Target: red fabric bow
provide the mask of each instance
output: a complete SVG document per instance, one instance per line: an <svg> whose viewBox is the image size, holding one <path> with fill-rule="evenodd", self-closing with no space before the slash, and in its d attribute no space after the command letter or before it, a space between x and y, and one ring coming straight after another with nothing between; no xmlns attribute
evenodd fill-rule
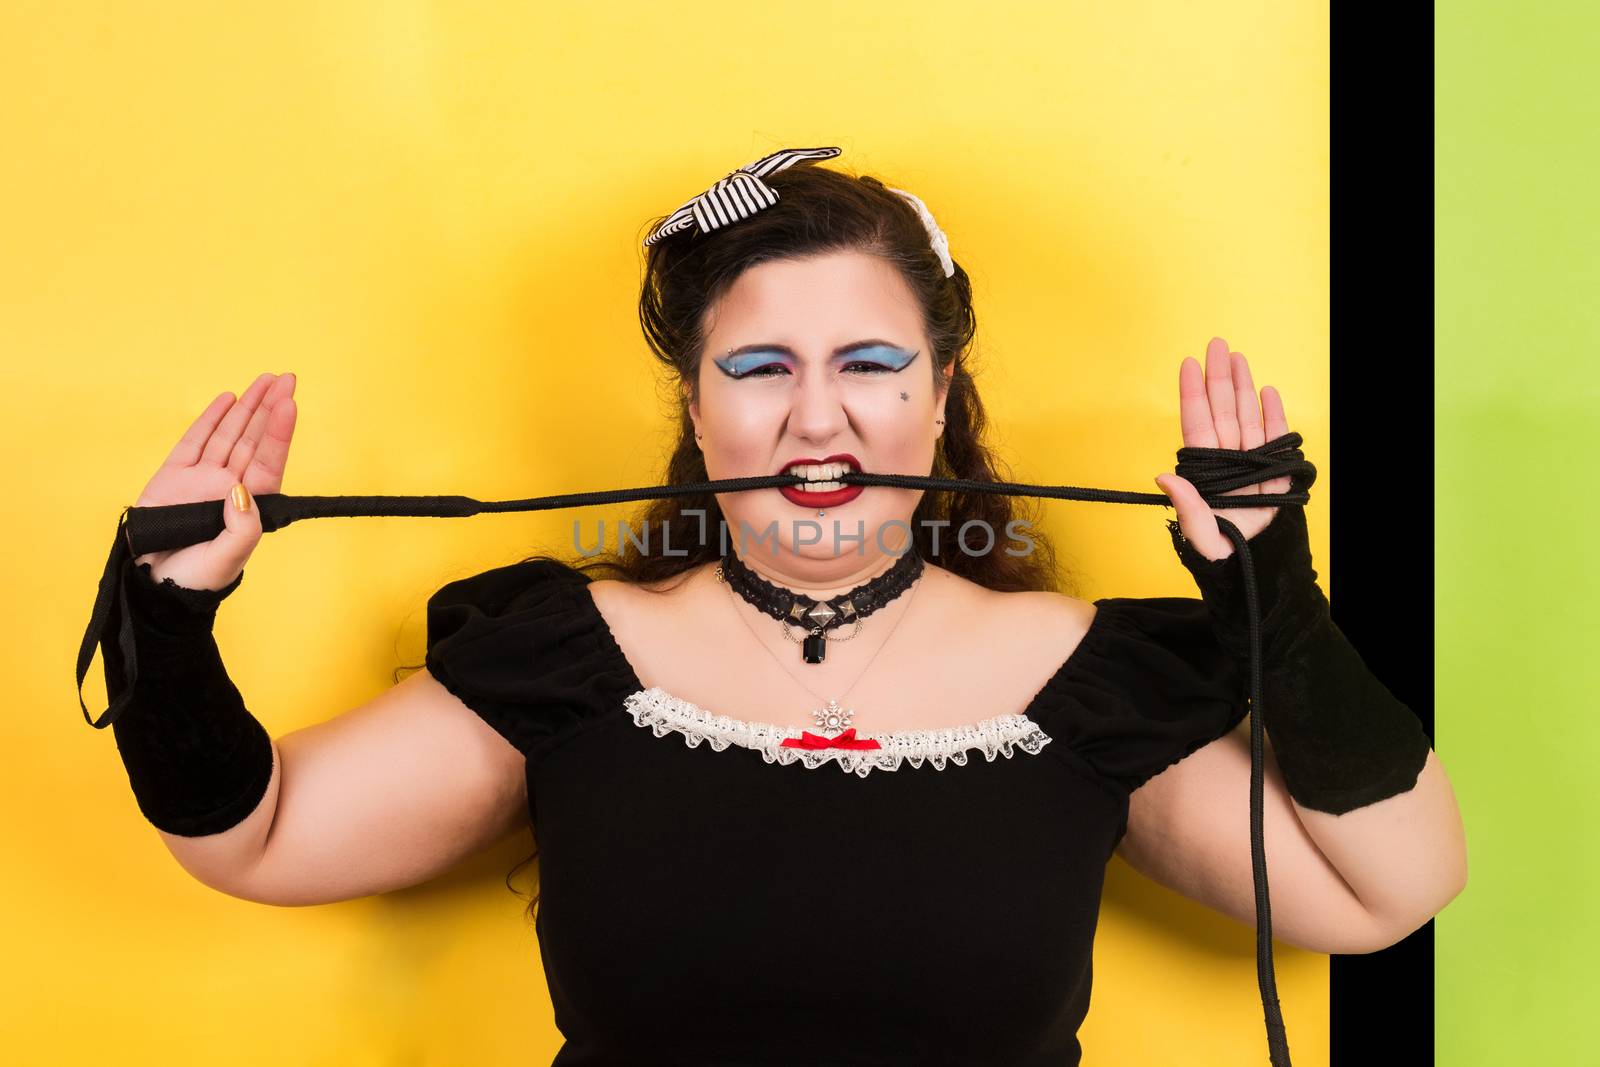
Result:
<svg viewBox="0 0 1600 1067"><path fill-rule="evenodd" d="M835 737L829 738L804 730L800 739L791 738L783 740L780 747L794 747L812 749L840 748L849 749L881 749L880 743L873 739L856 739L855 734L855 727L850 727Z"/></svg>

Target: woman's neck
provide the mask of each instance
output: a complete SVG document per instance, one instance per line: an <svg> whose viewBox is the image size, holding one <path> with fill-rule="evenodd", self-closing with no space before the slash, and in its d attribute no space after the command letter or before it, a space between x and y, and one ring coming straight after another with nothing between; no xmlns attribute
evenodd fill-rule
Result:
<svg viewBox="0 0 1600 1067"><path fill-rule="evenodd" d="M765 580L790 592L818 601L825 601L871 581L893 568L901 557L875 551L860 554L850 553L827 559L813 559L797 556L787 550L773 553L756 550L737 557L750 570Z"/></svg>

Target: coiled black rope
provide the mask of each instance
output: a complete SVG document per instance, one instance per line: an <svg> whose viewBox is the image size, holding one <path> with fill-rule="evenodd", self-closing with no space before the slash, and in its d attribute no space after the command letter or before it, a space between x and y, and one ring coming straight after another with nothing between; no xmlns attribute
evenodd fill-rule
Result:
<svg viewBox="0 0 1600 1067"><path fill-rule="evenodd" d="M124 508L75 667L80 704L86 722L101 730L115 721L127 703L137 676L137 660L131 621L126 610L124 585L136 557L150 552L174 550L214 539L224 530L223 499L174 505ZM547 510L670 497L734 492L803 484L804 477L781 474L673 485L552 495L519 500L483 502L467 496L318 496L267 494L254 497L265 534L303 518L374 516L462 517L485 513ZM1219 515L1218 527L1233 543L1241 568L1249 625L1251 728L1250 835L1255 894L1258 984L1263 1004L1271 1067L1292 1067L1275 982L1267 872L1263 838L1264 750L1260 616L1254 568L1247 540L1237 526ZM1301 435L1291 432L1249 450L1186 446L1178 450L1174 473L1192 483L1212 510L1305 505L1317 472L1300 450ZM838 480L853 485L985 493L1115 503L1171 505L1166 494L848 471ZM82 685L97 645L101 648L110 706L98 719L91 719L82 697ZM1283 477L1292 479L1289 493L1225 495L1227 491ZM116 644L107 639L107 629L116 629Z"/></svg>

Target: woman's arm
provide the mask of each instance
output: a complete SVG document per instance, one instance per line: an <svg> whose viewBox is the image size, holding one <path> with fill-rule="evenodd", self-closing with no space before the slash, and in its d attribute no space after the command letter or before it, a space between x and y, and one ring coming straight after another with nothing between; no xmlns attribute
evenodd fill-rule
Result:
<svg viewBox="0 0 1600 1067"><path fill-rule="evenodd" d="M1380 949L1401 940L1424 924L1465 889L1468 867L1464 825L1450 783L1436 754L1432 750L1412 789L1339 815L1295 805L1301 823L1364 904L1380 932Z"/></svg>
<svg viewBox="0 0 1600 1067"><path fill-rule="evenodd" d="M1338 815L1299 806L1287 792L1268 734L1265 740L1263 825L1273 936L1299 947L1332 954L1361 954L1391 946L1423 925L1461 892L1467 877L1465 837L1459 812L1443 768L1432 751L1413 789ZM1157 774L1130 795L1128 830L1117 851L1130 866L1170 889L1253 927L1256 917L1249 825L1250 721L1248 715L1235 729Z"/></svg>
<svg viewBox="0 0 1600 1067"><path fill-rule="evenodd" d="M220 834L193 839L162 833L163 840L183 867L203 883L241 899L286 907L330 903L412 886L431 879L528 824L524 758L520 752L423 670L362 705L328 720L283 735L275 744L277 759L267 799L244 823Z"/></svg>
<svg viewBox="0 0 1600 1067"><path fill-rule="evenodd" d="M1346 913L1354 901L1369 918L1366 931L1344 938L1371 951L1395 943L1424 923L1464 888L1467 868L1464 829L1452 790L1418 718L1377 679L1332 620L1329 601L1317 585L1302 506L1223 509L1249 545L1260 624L1261 703L1250 712L1261 715L1269 759L1264 835L1274 925L1280 919L1273 877L1285 852L1299 877L1294 900L1285 900L1290 923L1337 937L1336 923L1319 921L1320 913ZM1134 846L1160 881L1189 885L1193 895L1252 922L1255 910L1249 835L1249 734L1236 732L1196 752L1136 791L1130 805L1130 830L1137 816L1143 829ZM1211 339L1203 379L1198 361L1186 358L1179 370L1180 422L1186 448L1252 450L1289 435L1282 399L1271 386L1262 388L1259 405L1247 360L1220 338ZM1177 555L1196 580L1223 644L1247 678L1252 659L1245 585L1236 551L1208 503L1187 479L1170 473L1156 479L1179 513L1169 528ZM1228 491L1229 496L1287 493L1293 481L1286 475ZM1304 876L1318 867L1313 847L1346 888L1326 876ZM1160 834L1160 849L1141 838Z"/></svg>
<svg viewBox="0 0 1600 1067"><path fill-rule="evenodd" d="M225 892L238 883L241 874L254 866L263 852L276 811L282 778L282 749L274 740L271 744L273 766L266 792L257 806L243 821L223 831L202 836L185 836L156 828L163 842L182 867L202 883Z"/></svg>
<svg viewBox="0 0 1600 1067"><path fill-rule="evenodd" d="M207 886L247 901L285 906L330 903L403 888L429 880L528 824L523 755L422 670L366 703L331 719L285 734L274 742L274 768L265 798L245 820L221 833L192 837L157 831L182 868Z"/></svg>

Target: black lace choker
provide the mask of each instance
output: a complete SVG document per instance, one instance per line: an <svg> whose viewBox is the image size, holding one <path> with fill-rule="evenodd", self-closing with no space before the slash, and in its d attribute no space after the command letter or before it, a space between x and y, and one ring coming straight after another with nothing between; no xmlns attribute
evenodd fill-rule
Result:
<svg viewBox="0 0 1600 1067"><path fill-rule="evenodd" d="M808 632L802 644L802 659L813 665L824 661L828 632L848 623L856 624L856 631L834 640L846 640L856 636L862 619L894 600L908 590L923 572L924 564L921 555L913 548L904 553L889 570L865 583L826 601L820 602L769 582L747 567L734 552L726 553L715 572L717 577L747 602L783 623L786 636L792 623Z"/></svg>

